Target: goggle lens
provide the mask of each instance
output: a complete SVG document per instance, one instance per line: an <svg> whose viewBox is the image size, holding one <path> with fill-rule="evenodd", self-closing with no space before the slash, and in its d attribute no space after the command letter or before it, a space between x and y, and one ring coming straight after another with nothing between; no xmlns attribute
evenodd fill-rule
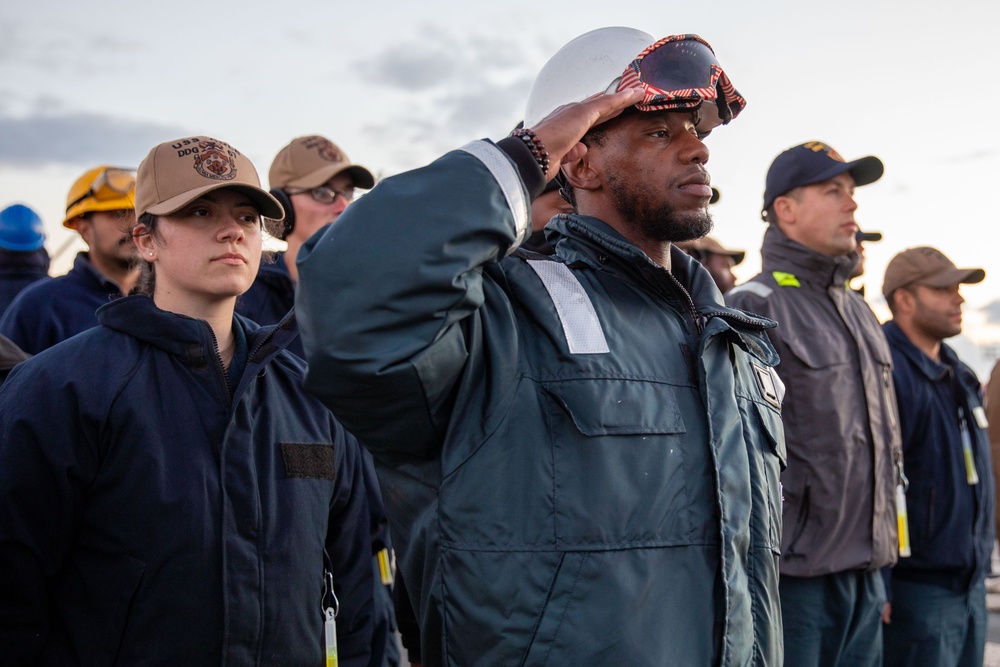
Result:
<svg viewBox="0 0 1000 667"><path fill-rule="evenodd" d="M135 186L136 172L128 169L111 167L104 170L95 178L87 192L70 203L67 207L67 211L86 199L91 198L98 201L104 201L118 199L132 191Z"/></svg>
<svg viewBox="0 0 1000 667"><path fill-rule="evenodd" d="M747 103L735 89L718 62L710 46L698 36L685 34L663 38L646 49L633 60L623 73L617 91L638 87L644 91L643 101L635 106L642 111L695 108L708 100L715 103L702 108L699 129L709 131L716 125L726 123L740 113Z"/></svg>
<svg viewBox="0 0 1000 667"><path fill-rule="evenodd" d="M94 190L96 195L102 191L110 190L118 195L126 194L135 186L135 172L129 170L116 168L113 168L103 171L103 181L99 186L98 182L101 178L96 179L94 184L91 189Z"/></svg>
<svg viewBox="0 0 1000 667"><path fill-rule="evenodd" d="M722 70L713 53L703 43L690 40L669 42L649 52L639 60L639 77L641 81L668 94L674 91L713 88Z"/></svg>

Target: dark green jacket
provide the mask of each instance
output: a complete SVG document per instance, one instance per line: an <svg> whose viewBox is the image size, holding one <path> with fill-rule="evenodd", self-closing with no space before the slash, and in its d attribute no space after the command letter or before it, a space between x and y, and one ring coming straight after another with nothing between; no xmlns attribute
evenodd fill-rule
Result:
<svg viewBox="0 0 1000 667"><path fill-rule="evenodd" d="M725 307L708 273L681 251L673 251L674 275L660 268L614 230L596 218L562 216L550 224L558 238L556 257L509 253L528 231L526 179L539 187L541 174L518 172L516 145L476 142L418 170L385 180L302 251L297 305L309 366L307 383L376 455L402 572L417 610L426 665L780 665L782 657L777 568L780 521L778 476L784 450L773 364L778 360L763 331L774 323Z"/></svg>

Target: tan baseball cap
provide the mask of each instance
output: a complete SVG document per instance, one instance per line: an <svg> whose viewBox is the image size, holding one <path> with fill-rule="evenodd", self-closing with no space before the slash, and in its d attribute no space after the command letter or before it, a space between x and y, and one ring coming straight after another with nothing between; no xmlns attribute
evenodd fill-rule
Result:
<svg viewBox="0 0 1000 667"><path fill-rule="evenodd" d="M974 284L985 280L985 271L981 268L959 268L947 257L937 249L930 247L916 247L904 250L892 258L886 268L882 290L883 295L888 302L895 290L913 284L919 284L938 288L961 284Z"/></svg>
<svg viewBox="0 0 1000 667"><path fill-rule="evenodd" d="M272 163L269 172L269 187L274 188L300 188L309 189L319 187L341 172L347 171L352 178L356 188L371 189L376 182L369 169L353 164L338 146L324 137L316 135L297 137L279 151Z"/></svg>
<svg viewBox="0 0 1000 667"><path fill-rule="evenodd" d="M680 248L691 255L691 251L705 252L732 257L734 261L734 266L739 264L745 259L745 251L739 250L732 250L724 248L718 241L711 237L706 236L695 240L675 243Z"/></svg>
<svg viewBox="0 0 1000 667"><path fill-rule="evenodd" d="M155 215L170 215L206 193L223 188L234 188L246 194L257 206L261 215L278 220L284 219L284 210L278 201L260 186L259 175L249 159L226 142L204 136L195 136L162 143L153 148L139 166L136 179L135 210L137 218L146 212Z"/></svg>

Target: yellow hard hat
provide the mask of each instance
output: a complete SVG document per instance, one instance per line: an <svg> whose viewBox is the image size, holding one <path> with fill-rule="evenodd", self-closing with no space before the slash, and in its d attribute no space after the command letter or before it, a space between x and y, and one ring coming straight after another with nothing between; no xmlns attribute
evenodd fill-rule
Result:
<svg viewBox="0 0 1000 667"><path fill-rule="evenodd" d="M103 165L87 171L74 182L69 191L66 202L66 217L63 222L64 227L74 228L75 224L74 220L88 212L122 210L133 209L135 193L135 171L130 169Z"/></svg>

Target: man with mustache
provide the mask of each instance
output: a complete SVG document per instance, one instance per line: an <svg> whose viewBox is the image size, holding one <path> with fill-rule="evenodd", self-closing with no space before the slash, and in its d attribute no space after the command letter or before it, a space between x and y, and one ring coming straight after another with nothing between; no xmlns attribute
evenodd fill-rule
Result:
<svg viewBox="0 0 1000 667"><path fill-rule="evenodd" d="M706 42L693 34L656 37L631 28L602 28L569 41L541 70L527 99L524 127L498 142L473 141L422 168L384 180L300 251L296 306L308 361L308 385L375 455L401 571L419 623L423 665L781 665L776 553L780 528L778 476L784 453L776 356L764 332L775 323L725 307L708 271L672 243L700 237L711 228L707 133L733 119L746 105ZM554 255L518 249L531 233L530 204L558 174L576 213L552 217L546 230Z"/></svg>
<svg viewBox="0 0 1000 667"><path fill-rule="evenodd" d="M74 182L67 195L66 214L63 225L78 232L88 246L88 250L78 254L71 270L66 275L36 283L22 291L5 312L0 322L0 333L8 337L26 352L34 354L98 324L96 309L114 299L129 293L139 276L135 247L127 230L135 223L134 204L135 177L133 170L101 165L87 171Z"/></svg>
<svg viewBox="0 0 1000 667"><path fill-rule="evenodd" d="M880 159L871 156L848 162L824 142L812 141L786 150L773 161L767 175L762 214L768 225L762 245L762 273L726 293L727 304L777 320L778 327L767 332L781 359L776 371L787 388L783 417L789 463L781 478L784 502L780 560L780 589L786 664L807 667L821 665L881 666L882 632L881 616L887 598L879 569L896 562L898 551L896 488L902 479L901 448L889 349L876 317L860 295L848 288L848 277L858 261L855 188L878 180L884 171Z"/></svg>
<svg viewBox="0 0 1000 667"><path fill-rule="evenodd" d="M980 382L975 374L944 341L962 332L962 297L959 284L979 283L986 277L982 268L959 268L938 249L918 246L899 253L887 265L882 290L893 316L883 327L892 353L894 382L898 398L905 466L909 486L906 494L913 554L885 572L890 588L891 605L884 630L885 665L970 667L983 664L987 629L985 577L990 572L994 535L994 492L987 421Z"/></svg>

